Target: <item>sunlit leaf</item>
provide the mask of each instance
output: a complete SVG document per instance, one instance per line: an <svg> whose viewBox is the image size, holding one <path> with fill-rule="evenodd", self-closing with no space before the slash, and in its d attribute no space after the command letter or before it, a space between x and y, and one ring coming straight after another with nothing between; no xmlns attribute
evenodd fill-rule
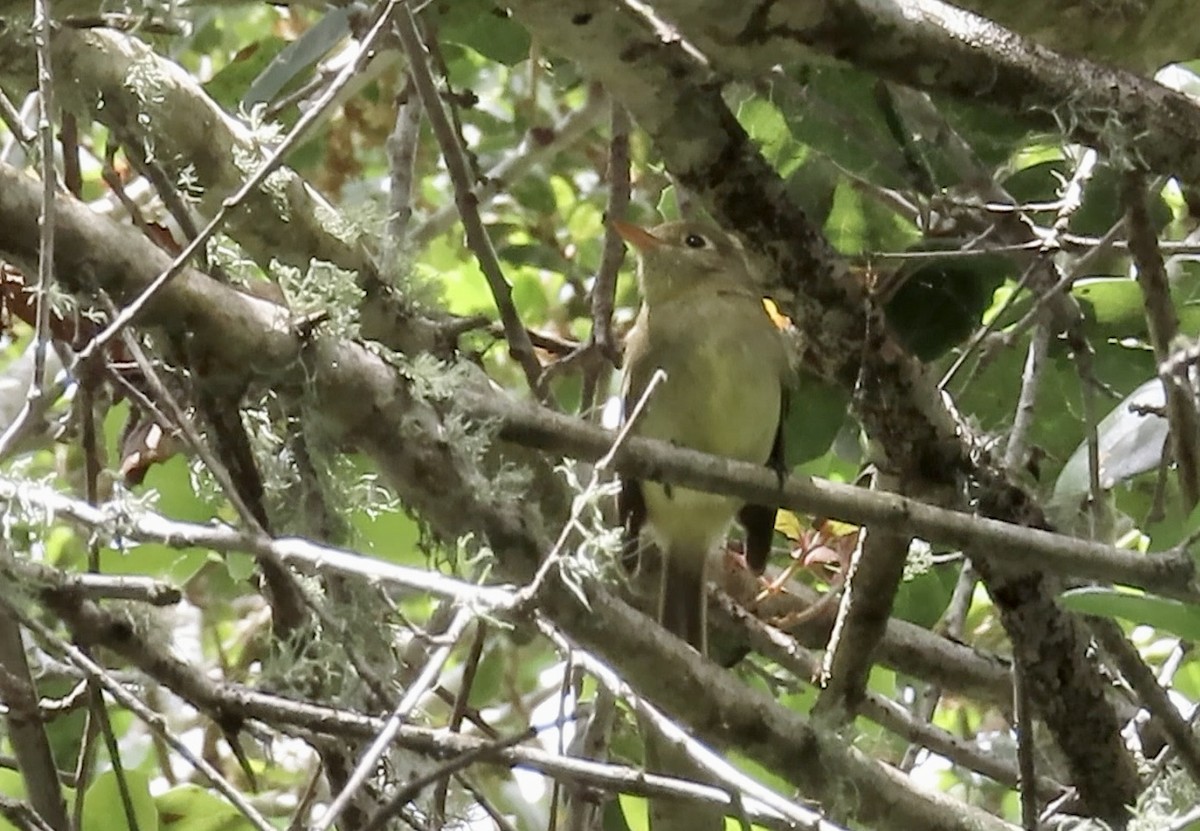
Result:
<svg viewBox="0 0 1200 831"><path fill-rule="evenodd" d="M345 6L335 6L328 9L319 21L271 58L266 66L250 85L242 99L242 107L248 111L257 103L268 103L288 87L294 86L296 77L317 61L351 32L349 25L351 10Z"/></svg>
<svg viewBox="0 0 1200 831"><path fill-rule="evenodd" d="M134 827L126 822L126 813L115 771L110 770L99 774L85 792L81 826L86 829L100 829ZM139 831L156 831L160 828L158 811L149 789L149 778L142 772L125 768L124 777Z"/></svg>
<svg viewBox="0 0 1200 831"><path fill-rule="evenodd" d="M1081 613L1111 618L1117 618L1167 631L1188 640L1200 640L1200 606L1159 597L1100 587L1085 587L1067 591L1060 598L1065 607Z"/></svg>
<svg viewBox="0 0 1200 831"><path fill-rule="evenodd" d="M1119 482L1155 468L1160 464L1168 430L1167 420L1148 410L1161 409L1165 402L1162 384L1157 377L1143 384L1115 407L1097 426L1100 468L1099 473L1100 486L1106 490ZM1054 498L1059 502L1089 492L1088 449L1086 443L1081 443L1064 467L1055 485Z"/></svg>
<svg viewBox="0 0 1200 831"><path fill-rule="evenodd" d="M485 57L510 66L528 57L530 45L529 33L512 18L505 9L486 0L454 0L439 4L440 18L440 34L448 41L469 47Z"/></svg>
<svg viewBox="0 0 1200 831"><path fill-rule="evenodd" d="M205 789L195 785L181 785L165 792L154 800L159 812L163 831L248 831L255 826L234 807Z"/></svg>
<svg viewBox="0 0 1200 831"><path fill-rule="evenodd" d="M271 35L245 47L228 64L214 75L205 85L206 91L217 101L230 110L236 111L247 86L265 70L272 62L288 45L286 40Z"/></svg>

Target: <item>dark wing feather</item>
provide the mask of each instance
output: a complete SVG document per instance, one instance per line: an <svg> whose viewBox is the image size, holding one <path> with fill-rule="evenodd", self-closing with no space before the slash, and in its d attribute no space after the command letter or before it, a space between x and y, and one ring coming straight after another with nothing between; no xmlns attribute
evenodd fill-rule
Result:
<svg viewBox="0 0 1200 831"><path fill-rule="evenodd" d="M648 384L653 371L652 363L648 359L648 312L643 304L636 321L626 338L624 354L624 374L622 386L623 421L629 418ZM622 563L632 571L638 564L640 535L647 516L647 510L641 481L622 476L618 500L618 516L623 528L622 549Z"/></svg>
<svg viewBox="0 0 1200 831"><path fill-rule="evenodd" d="M764 569L771 549L777 512L777 508L773 506L747 504L739 511L738 519L745 532L745 555L748 566L756 573L761 573ZM766 464L777 473L781 489L787 476L787 470L784 452L784 427L788 409L788 391L785 385L782 390L780 414L774 442Z"/></svg>
<svg viewBox="0 0 1200 831"><path fill-rule="evenodd" d="M646 505L640 481L623 477L617 500L618 514L623 530L621 554L624 566L632 572L638 564L638 557L640 533L646 519Z"/></svg>

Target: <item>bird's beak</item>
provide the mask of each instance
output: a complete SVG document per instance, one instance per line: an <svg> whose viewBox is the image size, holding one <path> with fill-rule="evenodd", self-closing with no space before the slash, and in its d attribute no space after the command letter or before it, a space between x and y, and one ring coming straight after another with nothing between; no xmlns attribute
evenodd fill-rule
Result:
<svg viewBox="0 0 1200 831"><path fill-rule="evenodd" d="M642 227L620 220L612 220L611 225L623 239L641 251L646 251L662 245L663 241Z"/></svg>

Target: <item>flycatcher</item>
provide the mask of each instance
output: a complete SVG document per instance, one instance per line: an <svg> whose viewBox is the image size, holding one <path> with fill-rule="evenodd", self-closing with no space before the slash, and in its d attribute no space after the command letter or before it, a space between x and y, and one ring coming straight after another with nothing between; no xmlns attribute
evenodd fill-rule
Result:
<svg viewBox="0 0 1200 831"><path fill-rule="evenodd" d="M692 222L669 222L648 230L616 220L613 227L639 252L638 279L643 301L636 323L627 337L623 391L626 418L640 399L656 370L663 369L667 379L656 387L631 432L700 451L784 470L782 435L788 362L783 337L768 315L738 242L714 226ZM625 529L627 551L635 551L643 532L647 532L664 557L657 616L662 625L707 655L706 580L708 559L717 556L735 516L746 530L746 561L757 573L763 569L771 545L776 508L745 504L733 497L706 493L675 486L624 479L617 506Z"/></svg>

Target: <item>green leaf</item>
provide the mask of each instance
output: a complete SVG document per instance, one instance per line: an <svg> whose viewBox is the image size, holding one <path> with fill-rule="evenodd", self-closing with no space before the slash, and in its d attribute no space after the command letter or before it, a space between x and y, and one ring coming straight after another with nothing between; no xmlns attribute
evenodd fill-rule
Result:
<svg viewBox="0 0 1200 831"><path fill-rule="evenodd" d="M455 0L439 6L440 17L439 36L447 42L459 44L470 48L487 58L511 66L529 57L530 37L526 29L516 22L507 11L486 0Z"/></svg>
<svg viewBox="0 0 1200 831"><path fill-rule="evenodd" d="M1077 280L1071 292L1083 304L1090 332L1105 337L1143 337L1147 331L1141 290L1135 280L1120 276L1100 276Z"/></svg>
<svg viewBox="0 0 1200 831"><path fill-rule="evenodd" d="M646 817L646 802L644 798L622 795L616 800L605 800L602 822L602 831L646 831L648 823ZM631 811L635 817L640 817L640 821L632 824L628 821Z"/></svg>
<svg viewBox="0 0 1200 831"><path fill-rule="evenodd" d="M1141 385L1109 412L1097 426L1101 488L1108 490L1118 483L1157 468L1161 461L1168 430L1167 420L1155 414L1143 412L1141 408L1161 408L1165 403L1163 387L1159 378L1152 378ZM1081 442L1064 467L1055 484L1053 502L1064 504L1089 492L1088 449L1086 442Z"/></svg>
<svg viewBox="0 0 1200 831"><path fill-rule="evenodd" d="M343 38L350 33L349 23L351 11L348 6L331 8L319 21L276 54L254 80L242 99L243 108L249 110L254 104L270 102L280 93L297 85L294 81L299 74L318 61Z"/></svg>
<svg viewBox="0 0 1200 831"><path fill-rule="evenodd" d="M497 253L507 263L516 266L526 266L553 271L562 271L569 266L559 252L550 246L530 243L530 244L505 245L497 247Z"/></svg>
<svg viewBox="0 0 1200 831"><path fill-rule="evenodd" d="M1160 494L1157 475L1145 475L1117 490L1117 510L1135 518L1155 516L1153 521L1145 520L1139 524L1140 531L1148 537L1147 552L1165 551L1174 547L1193 535L1200 526L1200 506L1188 511L1176 476L1168 477ZM1155 513L1155 508L1162 513Z"/></svg>
<svg viewBox="0 0 1200 831"><path fill-rule="evenodd" d="M236 552L230 552L223 555L225 567L229 575L235 582L249 580L255 572L255 561L252 556Z"/></svg>
<svg viewBox="0 0 1200 831"><path fill-rule="evenodd" d="M1060 597L1064 606L1074 611L1108 618L1121 619L1168 631L1188 640L1200 640L1200 607L1164 598L1099 587L1087 587L1067 591Z"/></svg>
<svg viewBox="0 0 1200 831"><path fill-rule="evenodd" d="M1124 214L1123 202L1120 195L1122 174L1106 164L1097 165L1092 177L1085 186L1081 203L1078 209L1072 216L1068 228L1075 233L1099 236L1105 234ZM1150 222L1155 232L1161 231L1172 219L1171 211L1160 192L1148 195L1147 199Z"/></svg>
<svg viewBox="0 0 1200 831"><path fill-rule="evenodd" d="M190 784L171 789L155 799L163 831L249 831L254 825L232 806L203 788Z"/></svg>
<svg viewBox="0 0 1200 831"><path fill-rule="evenodd" d="M1044 461L1040 474L1048 482L1057 477L1062 465L1085 437L1078 371L1064 346L1054 344L1044 368L1036 405L1036 415L1029 437L1031 445L1044 452ZM1007 432L1011 425L1027 353L1028 336L1009 348L995 352L977 372L963 391L952 382L957 407L964 416L971 418L980 430L988 432ZM1145 349L1127 347L1119 343L1096 341L1093 345L1095 353L1094 369L1096 377L1121 395L1127 395L1155 373L1156 367L1153 355ZM968 373L964 369L959 375L964 379Z"/></svg>
<svg viewBox="0 0 1200 831"><path fill-rule="evenodd" d="M868 73L846 68L809 66L798 76L801 92L789 100L779 99L779 107L785 118L791 134L798 141L823 153L839 165L884 187L904 187L910 184L904 172L905 162L876 96L877 79Z"/></svg>
<svg viewBox="0 0 1200 831"><path fill-rule="evenodd" d="M672 221L682 219L682 214L679 206L678 195L673 184L663 189L656 207L659 213L665 221Z"/></svg>
<svg viewBox="0 0 1200 831"><path fill-rule="evenodd" d="M101 572L118 574L143 574L164 578L181 585L194 575L208 559L208 551L196 548L177 549L161 544L149 543L135 546L124 551L104 547L100 553ZM142 490L152 489L159 494L155 510L172 519L204 523L212 521L213 507L197 496L192 487L188 458L178 455L162 463L153 466L147 471Z"/></svg>
<svg viewBox="0 0 1200 831"><path fill-rule="evenodd" d="M104 831L118 831L129 827L115 772L110 770L98 775L85 793L82 817L82 828L88 831L104 829ZM149 779L147 775L139 771L126 768L124 772L135 818L139 831L159 831L159 817L157 808L149 790Z"/></svg>
<svg viewBox="0 0 1200 831"><path fill-rule="evenodd" d="M1031 129L1014 115L1010 109L988 106L984 100L967 100L946 96L935 96L934 100L941 114L968 143L983 163L989 166L996 166L1009 162L1014 148L1023 144Z"/></svg>
<svg viewBox="0 0 1200 831"><path fill-rule="evenodd" d="M786 178L786 190L792 201L801 208L811 223L817 226L823 226L831 214L840 176L839 170L826 158L815 154L809 157Z"/></svg>
<svg viewBox="0 0 1200 831"><path fill-rule="evenodd" d="M1071 292L1083 303L1086 316L1088 334L1102 338L1146 338L1148 334L1142 291L1135 280L1124 277L1094 277L1078 281ZM1194 295L1199 284L1200 271L1192 264L1185 264L1180 277L1172 282L1171 293L1179 320L1180 333L1193 336L1200 334L1200 305L1194 301Z"/></svg>
<svg viewBox="0 0 1200 831"><path fill-rule="evenodd" d="M288 45L288 41L276 36L267 36L241 49L228 64L216 73L203 86L210 96L228 110L234 111L242 99L244 92L267 68L271 63Z"/></svg>
<svg viewBox="0 0 1200 831"><path fill-rule="evenodd" d="M755 96L744 101L738 109L737 118L750 137L758 146L764 158L784 176L789 175L804 158L807 149L795 140L782 113L771 101Z"/></svg>
<svg viewBox="0 0 1200 831"><path fill-rule="evenodd" d="M893 614L897 617L925 628L930 628L937 622L948 605L957 581L959 569L951 566L935 566L927 569L900 584L896 595Z"/></svg>
<svg viewBox="0 0 1200 831"><path fill-rule="evenodd" d="M535 174L522 178L508 187L508 193L523 207L539 213L552 214L558 209L555 191L545 176Z"/></svg>
<svg viewBox="0 0 1200 831"><path fill-rule="evenodd" d="M789 404L784 425L784 441L785 463L789 469L822 456L827 452L846 420L850 402L849 395L841 389L810 375L800 374L796 384L789 388Z"/></svg>
<svg viewBox="0 0 1200 831"><path fill-rule="evenodd" d="M994 293L1016 270L1012 262L1001 255L965 255L927 260L910 260L912 264L901 268L897 278L903 282L884 308L889 324L902 342L923 361L934 360L967 339L980 324L985 311L991 306ZM944 242L936 240L926 240L914 247L915 250L936 250Z"/></svg>
<svg viewBox="0 0 1200 831"><path fill-rule="evenodd" d="M846 254L855 254L867 251L890 250L901 250L911 245L918 236L915 230L895 213L875 200L865 197L861 190L842 178L833 194L833 203L824 226L824 230L832 245L839 251Z"/></svg>
<svg viewBox="0 0 1200 831"><path fill-rule="evenodd" d="M629 831L649 831L648 802L644 797L634 796L627 794L620 794L616 802L620 805L621 820ZM605 811L605 830L621 828L618 823L609 824L609 812Z"/></svg>
<svg viewBox="0 0 1200 831"><path fill-rule="evenodd" d="M1055 148L1054 158L1043 160L1021 167L1002 181L1003 187L1018 204L1050 203L1057 199L1059 186L1069 174L1067 162Z"/></svg>

